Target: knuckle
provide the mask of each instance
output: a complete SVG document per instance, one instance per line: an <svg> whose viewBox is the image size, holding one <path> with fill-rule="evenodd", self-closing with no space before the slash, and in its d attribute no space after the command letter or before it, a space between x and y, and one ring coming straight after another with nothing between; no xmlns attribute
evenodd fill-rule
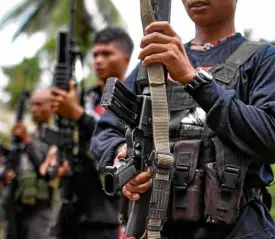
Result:
<svg viewBox="0 0 275 239"><path fill-rule="evenodd" d="M166 27L171 25L167 22L169 21L163 21L163 25Z"/></svg>
<svg viewBox="0 0 275 239"><path fill-rule="evenodd" d="M173 52L174 51L176 50L177 46L173 43L169 43L169 50Z"/></svg>
<svg viewBox="0 0 275 239"><path fill-rule="evenodd" d="M149 47L147 48L151 50L156 48L157 44L155 43L151 43L147 46Z"/></svg>
<svg viewBox="0 0 275 239"><path fill-rule="evenodd" d="M133 190L133 186L132 185L128 183L129 184L126 184L125 190L128 192L132 192Z"/></svg>
<svg viewBox="0 0 275 239"><path fill-rule="evenodd" d="M179 47L181 47L182 43L180 39L178 37L176 37L174 38L173 39L174 46L175 45Z"/></svg>
<svg viewBox="0 0 275 239"><path fill-rule="evenodd" d="M154 33L150 34L150 37L153 38L158 38L159 37L159 33L157 32L152 32Z"/></svg>

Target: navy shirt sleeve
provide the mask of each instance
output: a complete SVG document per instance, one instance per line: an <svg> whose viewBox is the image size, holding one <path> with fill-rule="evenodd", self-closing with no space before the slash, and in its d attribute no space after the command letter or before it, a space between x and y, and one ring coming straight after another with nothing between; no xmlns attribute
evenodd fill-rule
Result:
<svg viewBox="0 0 275 239"><path fill-rule="evenodd" d="M216 133L219 138L232 144L238 148L249 157L257 158L263 163L275 163L275 47L270 46L266 46L260 50L256 54L246 65L251 65L248 80L248 102L245 103L236 97L236 90L226 90L221 87L215 82L201 87L194 93L194 98L198 103L207 113L207 125Z"/></svg>
<svg viewBox="0 0 275 239"><path fill-rule="evenodd" d="M110 147L113 149L117 149L117 147L125 142L125 126L114 117L110 113L106 111L101 118L98 123L94 134L91 141L91 145L90 150L95 157L96 160L99 161L106 150L111 150ZM138 72L138 68L137 66L125 81L124 84L127 88L133 92L135 92L135 84Z"/></svg>

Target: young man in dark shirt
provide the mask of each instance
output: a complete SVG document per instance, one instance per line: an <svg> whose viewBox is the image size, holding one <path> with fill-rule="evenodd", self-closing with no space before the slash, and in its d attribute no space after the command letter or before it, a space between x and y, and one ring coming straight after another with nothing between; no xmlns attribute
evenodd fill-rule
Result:
<svg viewBox="0 0 275 239"><path fill-rule="evenodd" d="M52 104L55 112L64 117L70 118L75 121L78 127L80 137L85 137L80 139L85 145L87 152L90 146L90 141L97 122L105 110L100 105L101 97L107 78L113 76L124 80L133 49L133 43L130 37L122 28L116 27L108 27L96 33L91 51L93 59L92 66L97 76L96 86L88 90L85 95L85 106L81 106L78 99L77 92L71 80L70 84L70 88L68 92L56 88L52 90L54 94ZM117 238L118 232L118 211L103 192L102 187L97 191L87 190L86 186L85 193L80 196L78 203L82 211L82 221L79 222L79 229L77 233L77 238L85 239L98 238ZM87 185L91 177L98 177L97 171L95 175L95 170L89 171L89 167L85 167L85 173L80 174L80 181L75 185ZM85 164L93 168L95 161L90 160ZM117 204L117 199L114 203Z"/></svg>
<svg viewBox="0 0 275 239"><path fill-rule="evenodd" d="M107 79L112 76L116 77L122 80L124 80L133 49L133 43L129 35L122 29L118 27L108 27L95 34L93 45L91 52L93 58L92 63L92 69L94 69L97 77L96 85L86 92L86 103L84 107L79 104L76 90L72 82L70 82L70 88L69 93L59 89L53 89L54 95L52 105L56 113L60 114L61 116L70 118L75 121L76 121L79 127L87 131L88 143L95 127L95 124L103 113L104 109L100 105L101 96Z"/></svg>
<svg viewBox="0 0 275 239"><path fill-rule="evenodd" d="M146 28L147 35L141 41L141 52L139 56L145 66L154 63L161 63L165 65L169 74L167 85L168 102L170 110L170 121L181 115L178 125L170 124L170 142L174 142L201 138L206 124L224 147L228 147L242 156L243 163L248 157L251 161L249 168L255 169L253 179L263 187L272 181L273 177L270 168L270 164L274 163L275 141L275 68L275 48L267 45L262 47L239 68L231 89L225 89L218 84L219 78L211 79L211 73L204 74L202 68L212 70L227 60L246 40L240 33L236 33L234 21L237 0L204 0L200 1L192 0L182 0L188 14L195 24L196 33L194 39L187 44L183 46L179 37L170 25L165 22L157 22L150 25ZM262 202L260 197L255 196L243 203L237 221L229 224L212 224L202 220L194 222L188 222L184 220L178 220L172 215L168 215L169 220L165 223L162 233L163 238L175 239L222 238L243 238L262 239L275 237L275 225L267 209ZM99 158L111 145L118 153L117 158L127 157L125 148L121 146L125 141L125 127L106 112L98 123L99 132L93 137L91 149ZM147 171L139 174L128 183L123 189L124 195L132 200L139 200L141 194L145 192L152 186L151 173ZM124 83L134 93L141 94L136 80L138 72L137 67ZM210 156L205 154L207 148L203 138L201 143L205 148L200 155L198 169L208 167L200 162L206 162L214 153L210 150ZM244 191L257 185L249 185L250 180L248 174L244 186ZM203 83L198 81L198 74L203 74ZM190 87L191 83L199 83L197 87ZM244 192L243 197L249 198Z"/></svg>

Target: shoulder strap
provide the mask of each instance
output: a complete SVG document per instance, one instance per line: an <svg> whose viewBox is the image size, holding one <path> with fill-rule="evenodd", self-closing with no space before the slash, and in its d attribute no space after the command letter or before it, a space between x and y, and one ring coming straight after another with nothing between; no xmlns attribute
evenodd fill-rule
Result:
<svg viewBox="0 0 275 239"><path fill-rule="evenodd" d="M152 124L153 130L154 152L151 156L153 168L152 185L147 224L147 239L161 239L160 232L162 230L168 207L172 170L174 162L173 156L170 152L169 137L169 118L164 69L162 64L152 64L147 67L152 109ZM167 0L159 1L140 0L141 17L143 29L145 34L145 28L154 21L160 20L156 18L155 11L163 11L164 15L170 14L170 12L164 12L170 10L171 2Z"/></svg>
<svg viewBox="0 0 275 239"><path fill-rule="evenodd" d="M213 75L214 73L215 78L217 81L219 83L223 86L228 89L233 88L238 79L238 76L237 78L239 68L245 63L261 48L267 44L263 44L263 43L246 40L246 41L241 44L226 60L224 64L218 65L212 70Z"/></svg>
<svg viewBox="0 0 275 239"><path fill-rule="evenodd" d="M235 69L237 69L245 63L261 48L266 44L259 42L245 40L236 51L228 57L225 63L226 64L231 67Z"/></svg>

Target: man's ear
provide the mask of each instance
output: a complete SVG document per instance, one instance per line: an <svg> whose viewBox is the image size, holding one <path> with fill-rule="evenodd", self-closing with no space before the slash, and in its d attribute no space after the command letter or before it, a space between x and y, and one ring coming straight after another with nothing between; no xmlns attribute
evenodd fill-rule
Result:
<svg viewBox="0 0 275 239"><path fill-rule="evenodd" d="M125 63L129 64L129 63L131 59L131 57L129 56L125 56Z"/></svg>

